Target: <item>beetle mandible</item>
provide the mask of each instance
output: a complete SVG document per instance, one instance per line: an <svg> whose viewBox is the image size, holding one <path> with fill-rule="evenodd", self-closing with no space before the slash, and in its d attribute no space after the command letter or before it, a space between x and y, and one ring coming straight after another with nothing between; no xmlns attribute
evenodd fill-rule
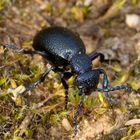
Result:
<svg viewBox="0 0 140 140"><path fill-rule="evenodd" d="M77 132L77 119L79 114L80 114L83 104L85 95L89 95L91 90L104 92L106 97L109 102L110 106L112 106L112 101L109 95L109 91L120 90L120 89L129 90L128 86L122 85L110 88L108 86L108 78L105 71L101 68L96 69L92 69L92 61L98 57L100 57L101 61L104 61L104 56L102 53L94 52L89 55L87 55L85 50L85 46L83 42L80 38L79 35L66 28L62 27L49 27L38 32L34 38L33 43L33 47L37 53L41 55L46 59L47 59L52 66L50 69L46 69L44 73L41 76L39 80L29 86L21 95L23 95L30 90L32 90L35 86L44 81L44 80L46 76L51 70L55 72L60 72L61 80L62 83L65 89L65 107L67 110L68 98L68 85L66 81L69 78L74 75L76 76L74 85L79 89L79 94L81 98L77 111L75 114L73 122L74 124L74 129L75 135ZM98 86L100 75L103 75L103 78L102 89L99 89ZM67 67L71 67L71 72L67 71Z"/></svg>

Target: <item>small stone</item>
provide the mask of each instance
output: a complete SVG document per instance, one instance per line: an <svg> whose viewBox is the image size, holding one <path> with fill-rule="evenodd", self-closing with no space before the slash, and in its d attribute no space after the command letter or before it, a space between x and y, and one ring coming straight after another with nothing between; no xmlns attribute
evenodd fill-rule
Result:
<svg viewBox="0 0 140 140"><path fill-rule="evenodd" d="M65 117L62 121L62 126L67 130L65 131L69 131L73 129L72 128L69 122Z"/></svg>
<svg viewBox="0 0 140 140"><path fill-rule="evenodd" d="M135 29L138 31L140 31L140 16L136 14L130 14L126 15L126 17L125 21L128 27Z"/></svg>

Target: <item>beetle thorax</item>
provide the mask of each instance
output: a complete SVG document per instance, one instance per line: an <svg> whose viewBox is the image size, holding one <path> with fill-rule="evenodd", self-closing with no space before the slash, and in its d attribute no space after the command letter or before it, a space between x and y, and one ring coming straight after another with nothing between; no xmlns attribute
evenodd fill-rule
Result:
<svg viewBox="0 0 140 140"><path fill-rule="evenodd" d="M70 62L71 68L72 66L72 71L76 73L77 74L86 73L84 72L88 71L92 69L92 63L88 55L84 54L79 54L74 56L73 56Z"/></svg>

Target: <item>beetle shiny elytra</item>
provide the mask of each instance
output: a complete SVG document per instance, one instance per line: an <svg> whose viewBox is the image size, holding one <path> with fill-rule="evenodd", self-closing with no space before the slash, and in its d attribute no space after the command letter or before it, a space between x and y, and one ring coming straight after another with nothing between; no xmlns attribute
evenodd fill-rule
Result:
<svg viewBox="0 0 140 140"><path fill-rule="evenodd" d="M69 78L74 75L75 75L75 81L74 86L76 86L79 90L79 94L81 97L77 112L75 114L73 124L74 122L74 131L76 135L77 133L77 120L78 116L80 113L83 106L84 99L85 95L89 95L91 90L94 91L99 91L104 92L106 97L109 102L110 106L112 106L112 101L109 95L110 90L111 91L123 89L125 90L129 90L130 89L126 86L122 85L110 88L108 86L108 78L105 71L101 68L96 69L92 68L92 61L99 57L101 61L104 61L104 56L102 53L94 52L88 55L85 50L85 46L83 42L80 38L78 34L66 28L62 27L49 27L38 32L34 38L33 43L33 47L37 53L41 55L46 59L47 59L52 66L50 69L46 69L44 73L41 76L39 80L29 86L21 95L23 95L34 88L35 86L44 81L44 80L46 76L51 70L55 72L59 72L60 73L61 81L65 89L65 107L67 110L68 98L68 85L66 81ZM98 87L100 75L103 75L103 78L102 89ZM68 71L67 72L67 68L68 67L72 70Z"/></svg>

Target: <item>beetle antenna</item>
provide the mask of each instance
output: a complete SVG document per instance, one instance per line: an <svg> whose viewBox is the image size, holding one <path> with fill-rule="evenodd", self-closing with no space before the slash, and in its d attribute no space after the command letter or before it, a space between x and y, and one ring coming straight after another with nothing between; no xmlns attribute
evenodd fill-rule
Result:
<svg viewBox="0 0 140 140"><path fill-rule="evenodd" d="M130 94L132 91L132 89L127 86L123 85L119 85L114 87L109 88L107 87L106 89L102 88L104 89L99 88L98 87L96 91L103 92L104 92L106 97L107 97L108 102L109 102L111 108L113 105L112 100L109 94L110 91L120 90L124 90L129 92Z"/></svg>

